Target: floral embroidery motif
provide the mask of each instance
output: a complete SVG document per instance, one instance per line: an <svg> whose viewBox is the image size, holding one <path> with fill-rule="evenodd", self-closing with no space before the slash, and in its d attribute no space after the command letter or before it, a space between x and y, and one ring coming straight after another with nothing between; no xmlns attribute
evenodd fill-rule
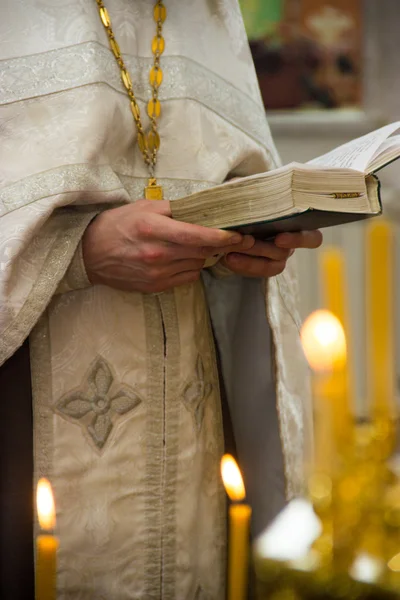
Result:
<svg viewBox="0 0 400 600"><path fill-rule="evenodd" d="M108 363L102 357L98 357L90 368L81 386L59 400L57 404L57 410L63 415L77 421L89 435L97 448L101 450L107 441L115 423L119 415L124 415L136 408L142 401L136 392L126 384L115 385L115 378Z"/></svg>
<svg viewBox="0 0 400 600"><path fill-rule="evenodd" d="M205 380L205 371L203 361L199 354L196 364L196 373L197 377L195 381L189 382L185 387L183 393L183 400L186 407L193 415L196 430L200 432L204 416L205 402L210 395L213 387L211 382Z"/></svg>

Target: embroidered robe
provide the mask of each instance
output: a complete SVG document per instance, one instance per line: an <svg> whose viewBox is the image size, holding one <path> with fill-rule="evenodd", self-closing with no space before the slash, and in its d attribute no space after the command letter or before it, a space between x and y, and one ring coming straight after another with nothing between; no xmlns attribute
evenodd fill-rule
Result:
<svg viewBox="0 0 400 600"><path fill-rule="evenodd" d="M304 459L311 441L307 371L299 344L295 276L290 266L282 275L264 282L222 276L217 268L204 274L204 281L153 296L87 285L79 243L89 222L100 210L141 198L147 174L136 141L136 132L126 93L93 0L7 0L0 26L0 340L0 364L6 361L30 335L34 422L34 477L47 476L55 488L59 542L58 597L66 600L224 598L225 502L219 475L223 441L219 387L212 327L221 353L222 368L240 459L258 531L281 507L287 498L302 492ZM270 136L237 0L167 0L166 49L160 61L165 76L160 91L162 114L159 126L162 141L156 174L169 200L238 177L274 168L280 162ZM107 7L143 113L150 93L148 75L152 64L151 41L154 34L153 3L148 0L107 0Z"/></svg>

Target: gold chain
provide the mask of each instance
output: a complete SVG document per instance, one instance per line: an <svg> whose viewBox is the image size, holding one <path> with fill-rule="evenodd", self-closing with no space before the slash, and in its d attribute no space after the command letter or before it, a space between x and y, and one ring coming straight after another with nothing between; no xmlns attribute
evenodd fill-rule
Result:
<svg viewBox="0 0 400 600"><path fill-rule="evenodd" d="M154 62L149 74L149 81L152 92L152 96L147 105L147 113L150 119L150 131L146 133L143 128L140 111L132 85L132 81L113 31L109 14L102 0L96 0L99 10L99 16L108 36L109 44L120 70L122 82L129 96L132 114L137 127L137 141L145 163L149 171L149 179L144 191L146 198L152 200L160 200L163 196L161 187L157 183L155 176L155 170L157 159L157 154L160 147L160 138L157 128L157 120L161 113L161 104L158 97L159 89L163 79L163 73L160 67L160 58L165 48L165 41L162 35L162 27L166 17L166 9L161 0L157 0L154 7L153 16L156 23L156 33L152 41L152 52L154 56Z"/></svg>

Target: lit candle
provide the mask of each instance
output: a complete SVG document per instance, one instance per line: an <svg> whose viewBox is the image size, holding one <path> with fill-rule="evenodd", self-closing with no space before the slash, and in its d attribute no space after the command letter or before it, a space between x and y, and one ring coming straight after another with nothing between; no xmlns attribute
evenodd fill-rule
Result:
<svg viewBox="0 0 400 600"><path fill-rule="evenodd" d="M346 300L346 294L347 290L345 274L345 263L343 253L337 248L332 247L323 250L320 254L320 277L322 285L322 293L323 307L333 313L339 320L344 330L347 343L347 347L349 347L349 324ZM342 377L344 380L339 384L342 389L336 400L336 405L334 413L335 420L334 424L335 438L342 441L346 444L351 443L353 418L351 404L354 398L353 385L349 364L349 360L347 355L347 368L340 369L335 375L336 379Z"/></svg>
<svg viewBox="0 0 400 600"><path fill-rule="evenodd" d="M36 579L35 583L36 591L35 600L55 600L56 596L56 554L58 546L58 539L52 534L55 527L55 508L53 495L50 483L45 479L41 478L38 483L36 500L39 524L42 532L37 538L36 543Z"/></svg>
<svg viewBox="0 0 400 600"><path fill-rule="evenodd" d="M228 600L244 600L247 596L248 569L249 555L249 527L251 514L251 510L250 506L244 503L245 495L245 490L240 471L233 457L229 455L225 455L222 459L221 464L221 471L224 484L226 491L232 502L229 508L229 543L228 566Z"/></svg>
<svg viewBox="0 0 400 600"><path fill-rule="evenodd" d="M394 294L393 283L394 271L393 267L394 255L394 244L393 233L390 225L382 220L368 224L366 231L366 292L367 314L367 360L368 390L372 411L375 418L386 420L394 417L394 342L393 338L394 324L393 300Z"/></svg>
<svg viewBox="0 0 400 600"><path fill-rule="evenodd" d="M343 328L337 317L327 310L318 310L311 314L305 322L302 328L301 335L302 344L307 360L315 373L314 386L317 419L315 437L315 457L317 470L324 471L331 473L333 466L333 442L337 450L341 450L341 433L338 429L338 424L342 419L342 404L341 397L344 392L344 371L346 367L346 340Z"/></svg>

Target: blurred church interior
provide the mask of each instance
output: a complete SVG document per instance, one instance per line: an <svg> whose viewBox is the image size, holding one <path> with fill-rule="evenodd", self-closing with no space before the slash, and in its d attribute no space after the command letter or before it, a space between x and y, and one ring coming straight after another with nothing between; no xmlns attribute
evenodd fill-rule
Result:
<svg viewBox="0 0 400 600"><path fill-rule="evenodd" d="M400 56L398 49L400 3L394 0L240 0L270 126L283 162L304 162L383 125L400 119ZM355 378L355 404L357 416L361 418L367 415L366 399L365 274L364 224L358 223L332 228L324 231L324 247L332 244L343 249L346 260L350 339L349 350ZM299 250L295 255L300 275L301 315L303 319L321 305L321 294L318 272L318 255L313 251ZM394 163L382 172L384 215L389 218L395 229L400 221L400 175L398 163ZM392 325L395 329L397 397L400 397L400 318ZM397 268L394 305L398 306L400 273ZM400 244L397 238L395 256L400 260Z"/></svg>

